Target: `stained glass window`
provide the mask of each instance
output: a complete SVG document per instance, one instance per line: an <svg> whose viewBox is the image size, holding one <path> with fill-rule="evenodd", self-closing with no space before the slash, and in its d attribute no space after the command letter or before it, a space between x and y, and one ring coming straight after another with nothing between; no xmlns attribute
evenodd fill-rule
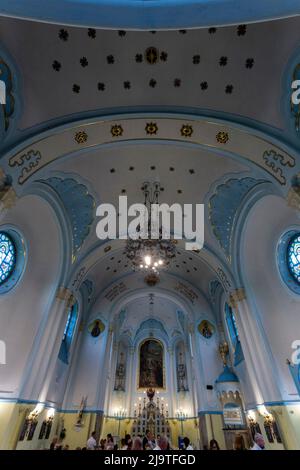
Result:
<svg viewBox="0 0 300 470"><path fill-rule="evenodd" d="M70 309L69 311L67 320L60 349L59 353L59 357L64 363L68 364L68 360L69 352L71 347L74 334L77 322L78 314L78 306L76 302Z"/></svg>
<svg viewBox="0 0 300 470"><path fill-rule="evenodd" d="M239 337L235 318L232 308L227 304L225 306L225 312L226 320L229 332L234 349L235 348L238 341L239 341Z"/></svg>
<svg viewBox="0 0 300 470"><path fill-rule="evenodd" d="M287 254L288 258L288 267L291 274L298 284L300 284L300 235L299 233L293 237L290 242L288 246L288 250Z"/></svg>
<svg viewBox="0 0 300 470"><path fill-rule="evenodd" d="M12 240L6 232L0 232L0 285L4 284L5 282L10 276L14 270L16 263L16 251L15 246Z"/></svg>

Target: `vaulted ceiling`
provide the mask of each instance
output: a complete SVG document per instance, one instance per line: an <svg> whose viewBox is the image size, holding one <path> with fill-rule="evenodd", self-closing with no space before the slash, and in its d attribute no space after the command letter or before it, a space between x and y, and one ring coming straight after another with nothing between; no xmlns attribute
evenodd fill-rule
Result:
<svg viewBox="0 0 300 470"><path fill-rule="evenodd" d="M115 31L78 28L2 18L0 20L0 41L12 57L20 74L19 84L23 102L20 128L27 128L67 116L69 120L82 113L86 114L102 110L165 109L186 108L225 113L252 119L279 128L284 127L281 111L282 83L284 72L292 52L298 46L300 17L270 22L219 28L214 27L201 29L169 31Z"/></svg>
<svg viewBox="0 0 300 470"><path fill-rule="evenodd" d="M0 17L0 39L7 60L14 68L18 140L63 123L67 123L86 118L90 124L95 116L142 112L190 113L226 119L270 130L276 130L284 136L286 123L282 102L287 67L298 46L300 21L298 17L264 23L167 31L136 31L96 29L34 22ZM38 180L45 180L52 176L74 178L92 194L96 205L107 202L117 205L119 194L127 195L129 204L143 201L141 186L145 180L159 179L163 189L159 202L174 203L207 203L217 185L231 178L254 176L250 166L227 155L198 148L155 142L134 142L129 144L93 149L56 161L38 172ZM170 274L185 279L208 295L209 283L216 277L215 273L199 255L180 249L169 270ZM113 241L110 249L96 261L87 275L99 286L98 291L133 271L123 252L124 247L116 247ZM77 258L80 262L98 245L94 223ZM225 259L211 226L207 224L205 230L205 246ZM61 147L51 149L61 156Z"/></svg>

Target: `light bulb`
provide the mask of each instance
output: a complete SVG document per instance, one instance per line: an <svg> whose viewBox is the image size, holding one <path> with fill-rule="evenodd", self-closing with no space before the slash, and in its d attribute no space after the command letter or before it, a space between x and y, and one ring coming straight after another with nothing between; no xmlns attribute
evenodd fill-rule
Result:
<svg viewBox="0 0 300 470"><path fill-rule="evenodd" d="M161 261L160 259L158 262L159 265L162 265L163 263L162 259Z"/></svg>
<svg viewBox="0 0 300 470"><path fill-rule="evenodd" d="M145 262L148 266L151 265L151 257L149 256L145 256L144 261L145 259Z"/></svg>
<svg viewBox="0 0 300 470"><path fill-rule="evenodd" d="M157 261L156 263L155 261L154 266L157 267L158 265Z"/></svg>
<svg viewBox="0 0 300 470"><path fill-rule="evenodd" d="M141 263L140 268L143 269L143 264L142 265Z"/></svg>

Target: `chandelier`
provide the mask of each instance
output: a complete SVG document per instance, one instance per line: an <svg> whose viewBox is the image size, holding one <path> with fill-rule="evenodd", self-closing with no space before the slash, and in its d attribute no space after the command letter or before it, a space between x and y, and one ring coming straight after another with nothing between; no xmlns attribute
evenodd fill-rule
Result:
<svg viewBox="0 0 300 470"><path fill-rule="evenodd" d="M158 274L161 269L165 269L169 266L170 262L176 255L176 240L166 239L163 238L163 227L158 225L160 227L156 238L151 238L152 233L151 230L156 221L153 220L153 214L151 209L153 204L159 204L159 197L161 190L160 182L149 183L151 182L144 182L142 188L144 196L144 204L147 209L148 218L145 225L148 227L148 231L149 237L146 239L140 236L136 239L129 238L125 250L126 257L131 261L134 270L139 271Z"/></svg>

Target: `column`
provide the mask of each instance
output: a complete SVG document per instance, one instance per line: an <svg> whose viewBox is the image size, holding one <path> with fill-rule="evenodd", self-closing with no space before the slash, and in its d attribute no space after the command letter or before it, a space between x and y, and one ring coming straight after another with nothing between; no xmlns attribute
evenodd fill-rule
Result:
<svg viewBox="0 0 300 470"><path fill-rule="evenodd" d="M37 400L43 402L46 400L48 391L58 356L61 343L69 309L73 305L75 300L70 290L61 286L57 291L55 299L36 336L29 360L23 376L23 382L20 395L21 398Z"/></svg>
<svg viewBox="0 0 300 470"><path fill-rule="evenodd" d="M230 304L234 311L239 334L248 372L253 389L254 395L258 404L268 401L278 401L281 397L280 385L273 376L276 369L269 345L262 336L259 324L250 309L246 297L245 290L241 288L232 292L230 296Z"/></svg>
<svg viewBox="0 0 300 470"><path fill-rule="evenodd" d="M100 364L100 369L103 374L101 372L101 382L99 382L99 387L96 398L96 409L104 411L106 392L107 392L107 387L110 375L110 370L111 366L110 362L111 350L113 338L113 327L109 326L105 351L103 365Z"/></svg>
<svg viewBox="0 0 300 470"><path fill-rule="evenodd" d="M171 348L168 349L170 363L171 367L170 368L170 386L169 395L170 399L169 416L174 417L175 415L176 407L176 403L175 398L177 395L177 388L176 383L177 385L176 376L177 372L176 367L176 359L174 354L174 350Z"/></svg>
<svg viewBox="0 0 300 470"><path fill-rule="evenodd" d="M204 373L201 359L199 356L197 363L197 367L195 364L194 357L199 351L196 342L194 331L194 325L191 324L189 328L190 351L191 361L191 366L193 383L191 385L193 388L195 403L195 408L196 414L201 407L205 405L206 399L203 387L203 380L201 380L200 372L202 373L202 377L204 377Z"/></svg>
<svg viewBox="0 0 300 470"><path fill-rule="evenodd" d="M133 373L133 364L134 352L134 348L131 346L128 350L128 354L129 356L127 360L128 366L128 371L126 366L126 377L125 386L126 400L126 404L125 408L128 410L128 414L129 416L133 416L133 411L134 411L132 407L133 405L133 384L135 379L135 375Z"/></svg>

